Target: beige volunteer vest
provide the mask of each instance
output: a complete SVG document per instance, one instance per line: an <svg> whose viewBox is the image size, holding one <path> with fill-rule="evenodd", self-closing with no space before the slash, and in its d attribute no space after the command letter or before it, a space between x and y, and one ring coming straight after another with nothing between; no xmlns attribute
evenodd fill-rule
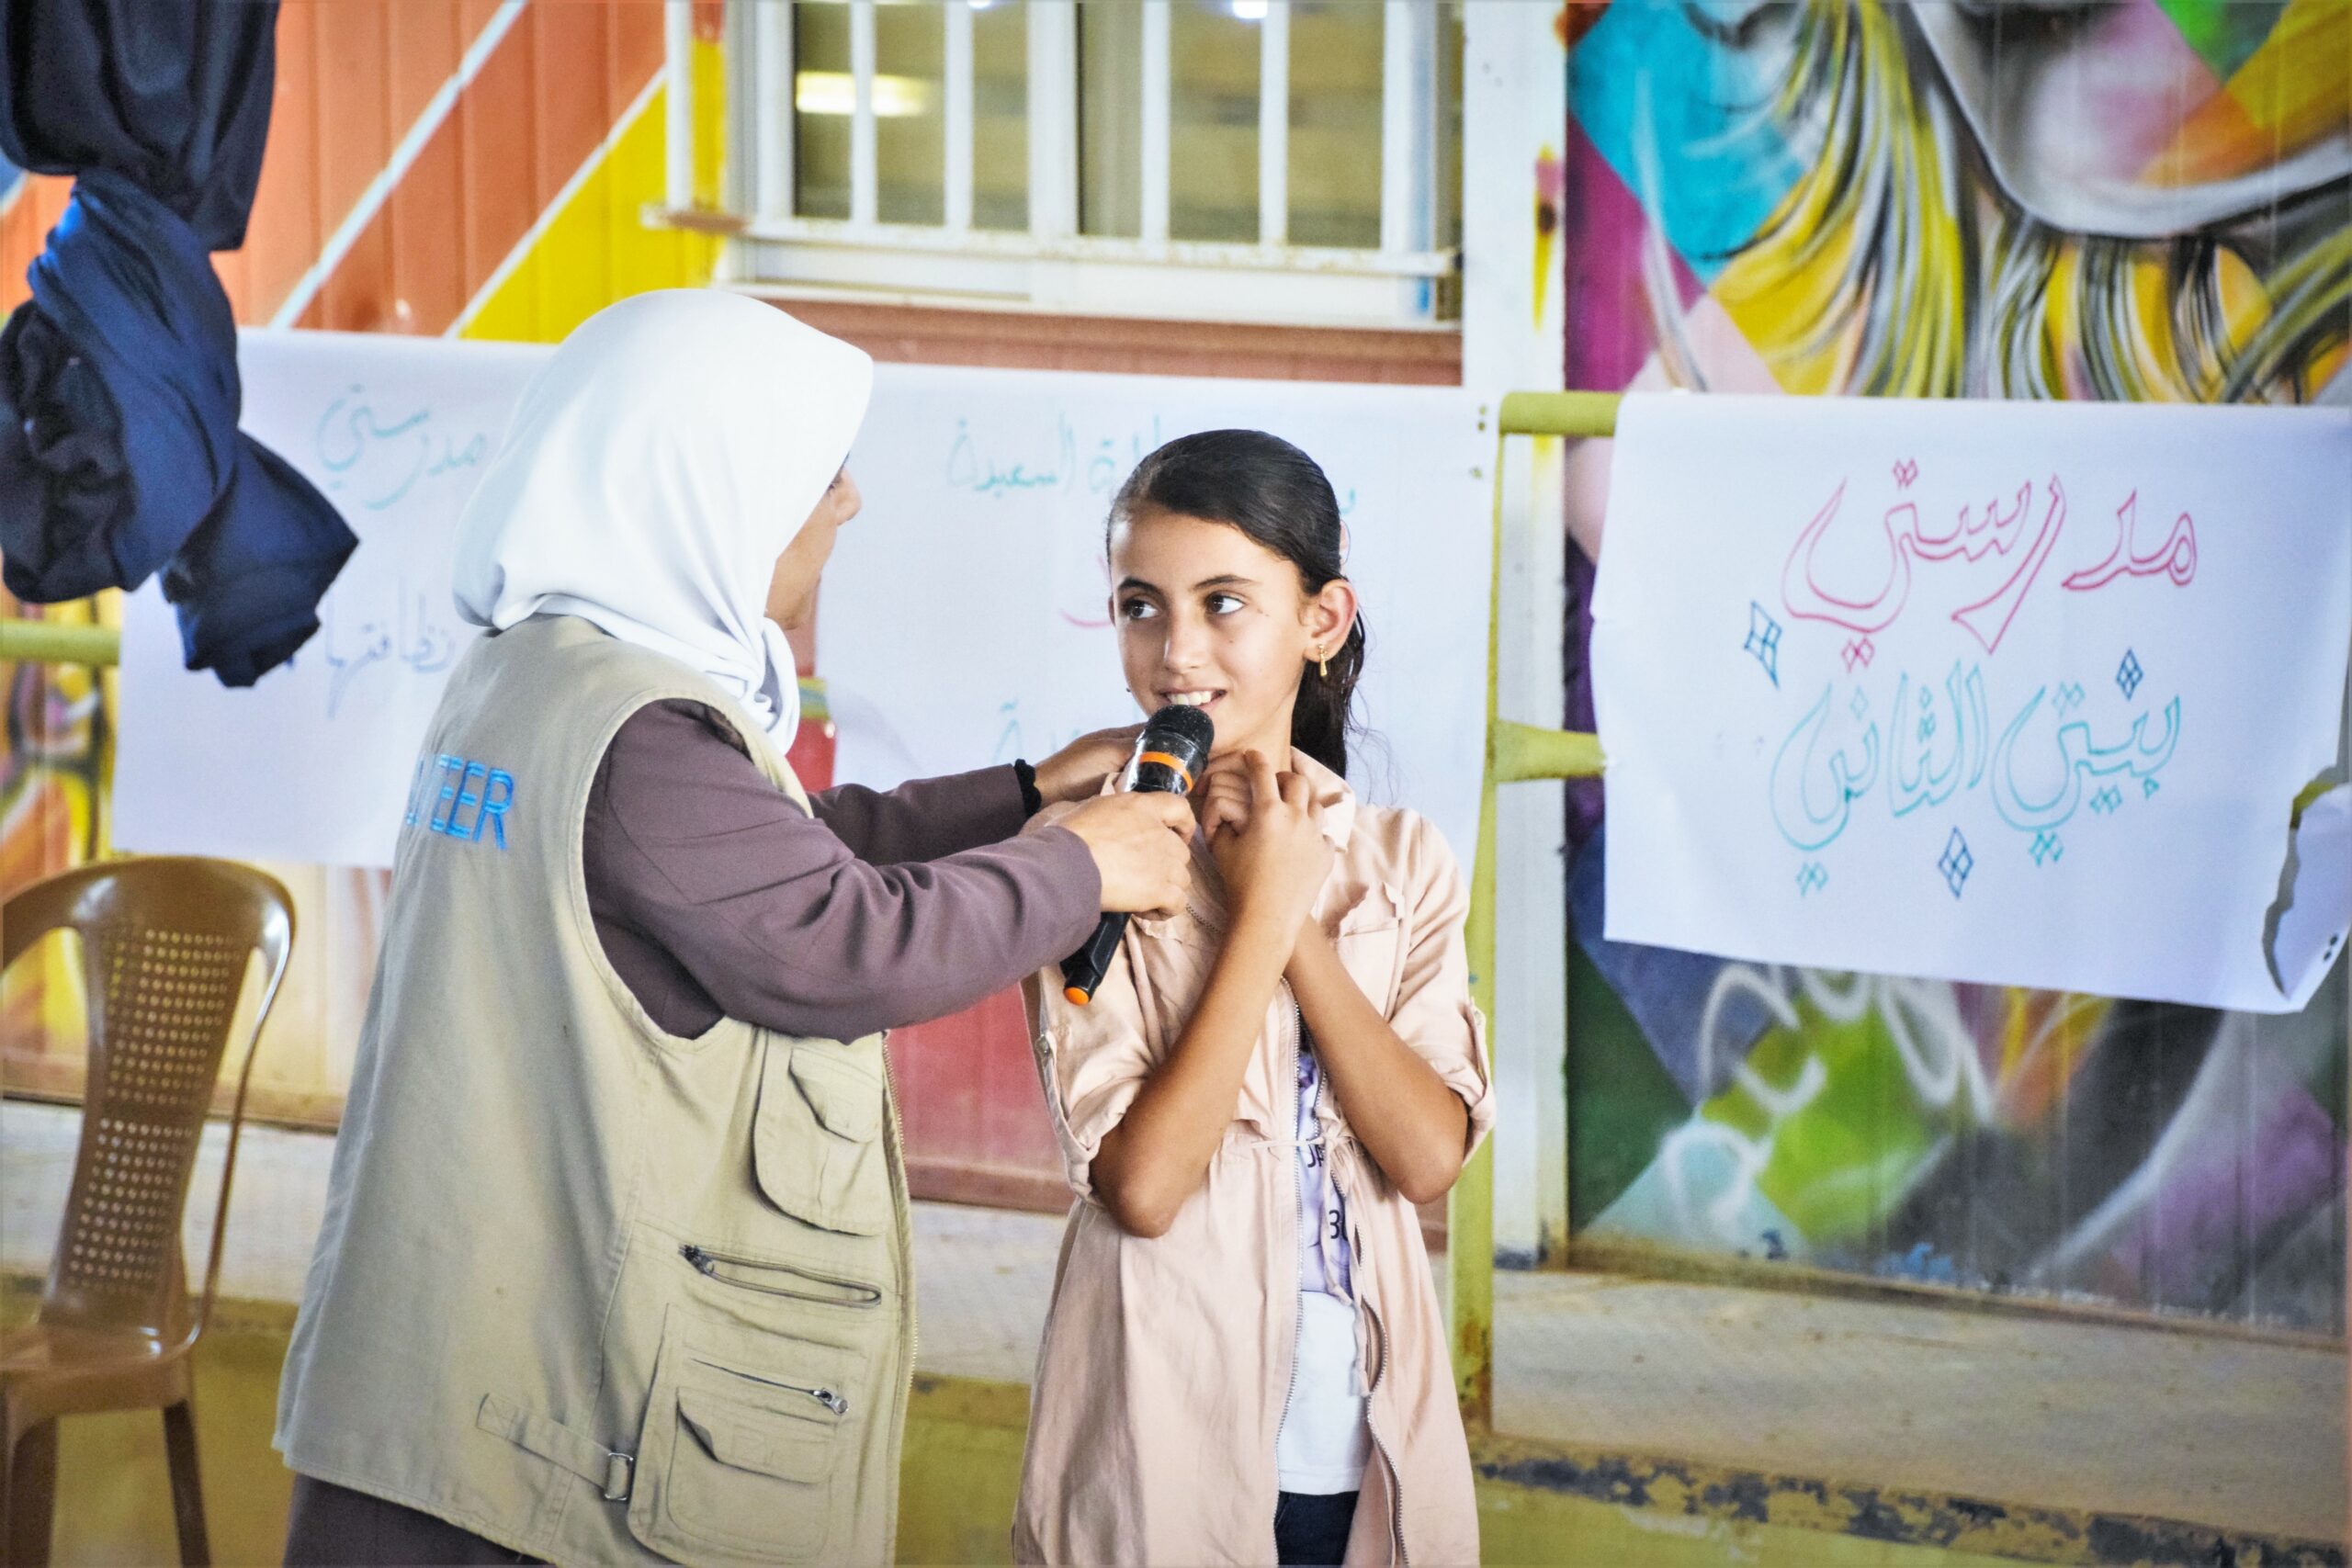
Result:
<svg viewBox="0 0 2352 1568"><path fill-rule="evenodd" d="M851 1043L794 1038L727 1019L694 1040L662 1032L608 964L591 922L580 850L585 804L600 759L622 721L650 701L691 697L729 716L770 779L806 806L797 783L745 712L699 674L571 618L542 617L481 641L454 671L424 746L401 829L382 950L333 1166L326 1217L284 1373L276 1441L295 1471L422 1509L524 1552L561 1562L884 1563L893 1556L898 1472L912 1348L911 1270L903 1168L880 1035Z"/></svg>

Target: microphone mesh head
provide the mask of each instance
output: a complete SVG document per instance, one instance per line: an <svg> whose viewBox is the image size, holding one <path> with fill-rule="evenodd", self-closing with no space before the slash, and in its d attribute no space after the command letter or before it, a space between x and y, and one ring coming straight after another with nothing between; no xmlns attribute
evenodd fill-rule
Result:
<svg viewBox="0 0 2352 1568"><path fill-rule="evenodd" d="M1213 719L1199 707L1172 703L1155 712L1148 722L1141 739L1141 750L1163 751L1184 759L1188 769L1195 769L1208 757L1213 746L1215 728Z"/></svg>

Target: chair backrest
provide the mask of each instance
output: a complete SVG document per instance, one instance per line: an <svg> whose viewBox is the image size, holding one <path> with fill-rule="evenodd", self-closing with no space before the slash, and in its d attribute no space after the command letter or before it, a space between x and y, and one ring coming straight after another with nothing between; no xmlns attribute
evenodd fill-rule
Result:
<svg viewBox="0 0 2352 1568"><path fill-rule="evenodd" d="M238 1080L220 1203L200 1305L190 1316L180 1235L188 1186L252 953L263 955L263 988L252 1028L256 1040L284 974L294 934L293 901L277 879L237 863L186 857L152 857L107 862L66 872L17 892L0 909L0 969L51 931L72 929L81 938L87 1014L88 1059L82 1136L61 1235L40 1311L46 1324L192 1340L208 1314L216 1285L251 1049Z"/></svg>

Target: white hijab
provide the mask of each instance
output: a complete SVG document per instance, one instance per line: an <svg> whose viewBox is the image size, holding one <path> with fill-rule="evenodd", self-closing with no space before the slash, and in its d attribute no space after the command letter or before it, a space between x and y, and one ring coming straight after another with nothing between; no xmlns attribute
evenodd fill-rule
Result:
<svg viewBox="0 0 2352 1568"><path fill-rule="evenodd" d="M763 611L776 560L842 468L867 406L873 370L868 355L763 303L721 291L681 289L638 295L600 311L574 331L526 388L498 453L461 517L455 577L457 610L469 623L503 631L540 612L582 616L613 637L668 656L715 680L763 723L779 752L789 746L798 717L797 686L788 643Z"/></svg>

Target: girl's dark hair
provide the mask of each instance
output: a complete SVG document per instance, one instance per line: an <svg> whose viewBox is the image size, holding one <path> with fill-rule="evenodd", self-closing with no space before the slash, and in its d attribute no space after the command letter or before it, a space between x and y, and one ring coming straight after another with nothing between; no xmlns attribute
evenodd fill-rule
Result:
<svg viewBox="0 0 2352 1568"><path fill-rule="evenodd" d="M1262 431L1228 429L1187 435L1167 443L1146 457L1121 488L1111 507L1106 531L1143 512L1159 511L1229 525L1296 567L1304 592L1311 596L1343 573L1341 518L1334 491L1323 470L1302 449ZM1347 739L1357 728L1351 709L1368 640L1363 617L1358 613L1341 647L1329 652L1328 676L1310 662L1305 671L1294 711L1291 744L1343 777L1347 772Z"/></svg>

